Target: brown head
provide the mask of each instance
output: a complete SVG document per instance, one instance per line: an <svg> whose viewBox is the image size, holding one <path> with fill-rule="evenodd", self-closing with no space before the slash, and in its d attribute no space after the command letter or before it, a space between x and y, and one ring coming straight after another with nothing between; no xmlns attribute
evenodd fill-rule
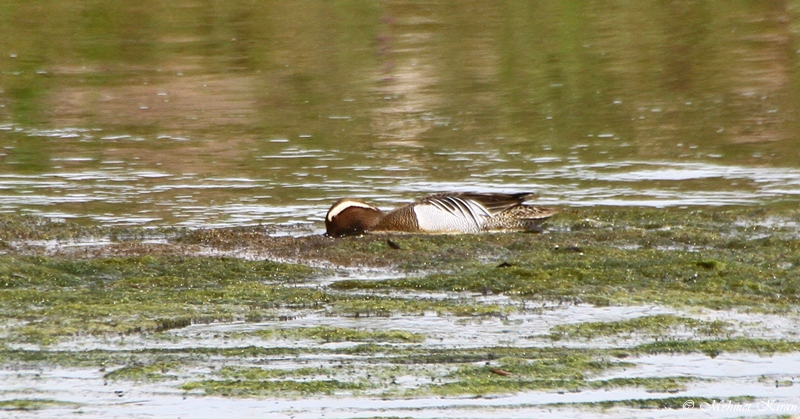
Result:
<svg viewBox="0 0 800 419"><path fill-rule="evenodd" d="M383 214L380 209L355 199L345 198L334 203L327 213L325 221L327 235L333 237L340 237L350 235L358 235L370 230L378 224L383 217Z"/></svg>

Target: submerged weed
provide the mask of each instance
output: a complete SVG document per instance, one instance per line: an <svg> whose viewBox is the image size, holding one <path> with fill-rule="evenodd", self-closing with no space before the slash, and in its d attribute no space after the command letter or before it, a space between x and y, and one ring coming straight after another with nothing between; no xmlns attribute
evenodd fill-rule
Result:
<svg viewBox="0 0 800 419"><path fill-rule="evenodd" d="M0 401L0 411L35 411L53 408L76 408L81 406L77 403L46 399L12 399L10 400L4 400Z"/></svg>
<svg viewBox="0 0 800 419"><path fill-rule="evenodd" d="M313 376L324 374L324 370L317 368L311 368L307 367L288 370L286 369L271 369L247 367L225 367L216 372L220 377L227 380L247 380L252 381L273 379L280 378L295 378Z"/></svg>
<svg viewBox="0 0 800 419"><path fill-rule="evenodd" d="M499 359L491 365L487 363L481 366L471 365L462 366L447 376L448 381L440 385L432 384L425 387L424 391L442 395L479 394L507 393L531 390L555 390L577 391L591 386L587 379L608 370L633 365L623 362L611 361L575 351L555 351L551 354L537 350L532 358L504 357Z"/></svg>
<svg viewBox="0 0 800 419"><path fill-rule="evenodd" d="M276 307L316 307L330 299L325 293L318 290L269 284L268 281L306 278L316 271L308 267L270 262L254 262L228 258L218 258L153 256L75 260L59 258L0 256L0 308L0 315L21 320L21 324L10 328L9 336L19 341L49 344L62 338L89 335L125 334L167 330L192 324L231 320L253 316L255 311L265 313Z"/></svg>
<svg viewBox="0 0 800 419"><path fill-rule="evenodd" d="M104 378L110 380L122 380L142 382L143 381L151 381L174 380L178 378L174 375L169 373L180 367L177 363L156 362L148 365L135 365L119 368L105 374Z"/></svg>
<svg viewBox="0 0 800 419"><path fill-rule="evenodd" d="M395 315L462 316L453 324L466 328L485 317L506 318L532 300L595 304L640 304L792 312L800 305L800 244L795 226L780 221L797 219L796 209L697 209L597 208L565 211L550 221L548 234L503 234L458 236L372 235L335 240L323 237L269 237L256 228L216 229L164 233L168 244L130 243L148 232L84 228L66 223L50 224L24 217L0 219L0 282L0 362L4 365L55 365L101 369L106 379L139 382L176 379L187 393L245 397L293 397L328 394L411 396L500 394L524 391L574 391L634 387L657 393L681 391L697 377L620 377L622 369L635 366L639 355L700 352L713 357L723 352L800 352L800 342L731 337L733 325L720 321L705 321L677 315L647 316L629 320L556 326L550 329L555 342L544 342L546 347L481 346L456 348L437 345L437 332L330 327L287 327L243 333L220 332L220 345L194 347L186 332L168 332L198 323L279 320L308 314L364 318ZM331 272L308 267L312 262L338 266L391 267L407 277L387 280L343 280L324 286L314 282L317 276L329 277ZM557 340L633 335L656 336L657 342L619 348L561 347ZM114 243L84 251L61 249L48 253L26 240L61 239L92 236L111 237ZM45 345L69 339L117 345L113 350L19 350L24 342ZM599 407L680 408L685 397L597 403ZM200 256L207 250L240 251L299 264ZM146 344L172 339L168 348L126 349L125 339L130 333ZM397 291L459 292L459 296L398 298ZM283 339L356 343L343 345L283 345ZM236 347L232 336L267 338L256 346ZM412 377L414 384L397 385L396 377ZM27 403L10 399L6 405L21 409ZM495 302L497 293L512 297ZM387 246L387 237L402 250ZM308 359L325 359L317 366Z"/></svg>
<svg viewBox="0 0 800 419"><path fill-rule="evenodd" d="M189 382L182 385L181 389L188 391L202 390L203 394L239 397L286 395L296 395L303 396L319 394L331 395L339 391L346 391L351 392L364 390L368 387L362 383L350 383L333 380L312 380L308 381L280 380L205 380Z"/></svg>
<svg viewBox="0 0 800 419"><path fill-rule="evenodd" d="M698 380L697 378L680 376L682 377L630 377L591 381L587 382L588 387L596 389L608 389L622 387L628 388L635 387L643 387L647 392L658 393L673 393L687 389L685 384Z"/></svg>
<svg viewBox="0 0 800 419"><path fill-rule="evenodd" d="M756 260L751 256L711 249L706 252L726 261L712 264L705 259L698 261L698 256L693 252L674 250L641 249L627 250L604 245L585 247L583 253L566 253L549 249L535 249L518 254L513 266L500 268L493 264L460 270L456 273L436 273L418 278L408 278L377 281L351 280L336 282L330 287L342 290L365 289L400 289L483 293L487 291L530 299L583 302L599 305L641 303L677 306L700 306L715 309L740 308L781 310L800 304L800 262L790 270L769 260ZM779 245L763 251L773 252L775 259L787 257L786 247ZM800 261L800 252L794 251L792 258Z"/></svg>
<svg viewBox="0 0 800 419"><path fill-rule="evenodd" d="M634 399L612 400L596 402L574 403L556 403L546 405L553 407L573 407L584 406L603 409L620 408L618 407L641 409L662 409L683 410L687 408L687 400L692 400L692 406L699 407L704 404L712 405L721 401L720 399L714 399L706 397L693 397L676 397L645 399ZM739 405L753 402L757 398L749 396L738 396L725 399L724 401Z"/></svg>
<svg viewBox="0 0 800 419"><path fill-rule="evenodd" d="M280 338L302 338L318 340L325 342L376 342L399 343L418 343L425 340L425 335L399 330L359 330L346 328L325 326L314 326L316 327L281 329L270 329L254 332L254 334L267 339Z"/></svg>
<svg viewBox="0 0 800 419"><path fill-rule="evenodd" d="M516 307L491 304L461 303L450 300L416 299L396 298L367 295L342 299L332 304L331 313L341 316L352 317L388 317L397 313L423 315L427 312L434 312L440 315L450 315L466 317L471 316L504 316L516 311Z"/></svg>
<svg viewBox="0 0 800 419"><path fill-rule="evenodd" d="M643 335L670 336L682 330L688 331L698 335L711 336L722 336L731 332L732 327L729 323L717 320L713 321L707 321L667 314L646 316L633 319L613 322L594 322L560 325L552 327L550 337L554 340L579 338L590 339L600 336Z"/></svg>
<svg viewBox="0 0 800 419"><path fill-rule="evenodd" d="M800 351L800 341L772 340L749 338L732 338L730 339L708 340L685 340L679 341L671 340L654 342L640 345L632 349L634 352L651 354L662 353L685 353L698 352L703 353L713 358L724 352L748 352L766 355L777 353L787 353Z"/></svg>

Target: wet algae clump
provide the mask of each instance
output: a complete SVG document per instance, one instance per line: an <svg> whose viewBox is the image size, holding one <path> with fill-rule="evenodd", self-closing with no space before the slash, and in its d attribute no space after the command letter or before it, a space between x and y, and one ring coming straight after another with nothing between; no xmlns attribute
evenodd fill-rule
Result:
<svg viewBox="0 0 800 419"><path fill-rule="evenodd" d="M756 400L756 397L744 396L738 396L723 400L704 397L691 397L692 405L687 405L687 397L681 397L656 398L648 399L617 400L569 404L569 406L576 407L580 405L592 408L598 408L604 410L619 407L642 409L666 409L683 410L690 408L699 407L704 404L711 405L722 402L740 405L750 403ZM568 405L561 403L554 403L546 406L551 407L562 407Z"/></svg>
<svg viewBox="0 0 800 419"><path fill-rule="evenodd" d="M410 343L416 343L424 341L425 335L399 330L377 330L373 331L363 330L356 330L347 328L324 326L314 326L316 327L285 329L267 329L256 332L254 334L268 339L280 337L285 338L305 338L317 340L324 342L364 342L368 341L379 342L401 343L405 342Z"/></svg>
<svg viewBox="0 0 800 419"><path fill-rule="evenodd" d="M63 408L67 408L74 409L80 405L77 403L46 399L12 399L10 400L0 400L0 411L36 411L48 409Z"/></svg>
<svg viewBox="0 0 800 419"><path fill-rule="evenodd" d="M122 367L114 370L105 374L104 378L110 380L124 380L142 382L148 381L171 380L178 379L173 373L176 369L180 369L180 365L176 363L155 362L150 364L141 364Z"/></svg>
<svg viewBox="0 0 800 419"><path fill-rule="evenodd" d="M462 263L457 269L387 280L349 280L336 282L330 287L341 290L407 290L499 293L526 299L580 302L596 305L623 304L659 304L677 307L695 306L716 309L740 309L762 311L790 311L800 303L800 244L794 224L787 218L784 225L773 217L752 219L745 210L709 212L694 210L659 211L664 215L655 219L656 210L644 211L621 210L615 211L586 211L581 220L570 220L563 216L553 221L547 235L509 235L485 238L497 243L502 249L480 254L485 263Z"/></svg>
<svg viewBox="0 0 800 419"><path fill-rule="evenodd" d="M551 339L558 340L568 338L579 338L590 339L601 336L626 336L636 335L669 336L681 331L689 331L701 336L723 336L733 330L729 323L718 320L711 321L699 320L691 318L665 314L661 315L645 316L628 320L613 322L587 322L575 324L559 325L551 328Z"/></svg>
<svg viewBox="0 0 800 419"><path fill-rule="evenodd" d="M612 247L596 248L587 247L580 255L563 253L549 249L529 251L516 256L513 267L507 268L484 266L465 269L455 273L436 273L421 277L380 281L343 280L331 286L336 289L406 289L432 291L479 292L488 288L490 292L541 300L564 300L598 305L655 303L673 306L700 306L715 309L728 309L736 307L760 310L766 309L780 311L800 302L800 274L794 264L789 269L773 262L743 261L739 255L714 249L704 252L726 261L724 270L710 269L698 260L698 255L692 251L662 251L651 249L623 250ZM778 244L763 250L775 253L775 258L782 258L783 244Z"/></svg>
<svg viewBox="0 0 800 419"><path fill-rule="evenodd" d="M258 314L267 316L274 307L314 307L326 298L324 293L311 289L276 286L270 283L306 279L316 271L308 267L264 261L246 261L241 259L167 256L159 257L147 256L87 259L69 259L58 257L0 255L0 311L6 318L18 320L7 329L14 341L52 343L63 337L87 335L99 336L163 331L196 323L237 320Z"/></svg>
<svg viewBox="0 0 800 419"><path fill-rule="evenodd" d="M748 338L732 338L734 339L706 340L659 341L641 345L636 348L636 352L653 354L656 353L684 353L701 352L713 358L724 352L746 352L762 354L787 353L800 352L800 341L775 340Z"/></svg>
<svg viewBox="0 0 800 419"><path fill-rule="evenodd" d="M181 389L188 391L200 389L207 395L236 396L266 396L278 394L289 395L332 394L338 391L349 391L364 390L364 385L357 383L348 383L335 380L316 380L306 381L284 380L267 381L237 380L208 380L197 382L189 382L182 385Z"/></svg>
<svg viewBox="0 0 800 419"><path fill-rule="evenodd" d="M800 246L797 209L776 206L764 209L742 208L647 209L615 208L567 210L547 223L544 234L500 234L456 236L370 235L336 240L320 236L270 237L262 227L200 230L85 227L30 217L3 216L0 242L0 365L23 370L55 367L86 369L109 385L150 386L168 391L183 390L187 396L213 395L235 397L300 397L318 394L354 397L407 397L497 395L524 392L578 392L624 388L634 391L666 394L691 390L713 379L677 374L646 377L625 375L639 365L639 358L660 354L695 354L713 358L723 353L800 354L797 335L752 336L737 313L795 322L800 305ZM603 310L627 306L660 306L661 313L577 321L567 316L531 335L526 329L560 310ZM679 409L685 400L638 398L586 404L599 408ZM6 409L24 409L27 405L10 393ZM778 385L793 385L794 378L777 376ZM48 395L38 408L59 408L47 404ZM706 315L716 309L725 316Z"/></svg>

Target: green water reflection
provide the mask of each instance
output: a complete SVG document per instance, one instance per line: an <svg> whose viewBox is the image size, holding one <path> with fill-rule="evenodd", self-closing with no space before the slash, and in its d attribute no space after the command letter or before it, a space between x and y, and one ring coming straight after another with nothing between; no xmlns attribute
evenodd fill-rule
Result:
<svg viewBox="0 0 800 419"><path fill-rule="evenodd" d="M36 1L11 0L0 3L0 139L1 209L121 217L143 211L158 220L175 223L175 208L197 207L196 212L245 203L268 220L273 208L310 202L312 213L336 196L355 193L394 202L439 188L533 188L550 194L557 202L604 202L618 194L630 200L643 190L682 191L688 196L718 191L759 196L760 175L726 176L726 169L688 179L659 176L625 180L626 189L601 176L569 179L576 165L589 165L603 172L643 174L640 163L709 164L726 168L786 168L789 178L770 179L776 186L764 199L792 200L800 194L800 142L798 138L798 3L786 1L505 1L501 2L305 1ZM596 190L595 201L583 199L587 190ZM232 217L224 211L203 220ZM199 188L226 178L219 187ZM776 193L778 183L791 187Z"/></svg>

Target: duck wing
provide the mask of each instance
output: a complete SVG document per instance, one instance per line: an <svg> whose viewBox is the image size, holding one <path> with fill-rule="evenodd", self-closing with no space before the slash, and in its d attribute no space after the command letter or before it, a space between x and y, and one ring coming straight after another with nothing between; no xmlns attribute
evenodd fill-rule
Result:
<svg viewBox="0 0 800 419"><path fill-rule="evenodd" d="M473 219L478 219L482 217L490 217L505 211L511 208L522 205L530 193L517 193L513 194L493 193L444 193L427 196L418 200L416 204L426 204L434 206L450 213L466 215Z"/></svg>
<svg viewBox="0 0 800 419"><path fill-rule="evenodd" d="M528 224L537 225L557 211L522 204L530 194L526 193L508 194L486 193L442 193L424 197L412 203L401 207L387 214L374 229L374 231L398 231L440 233L478 233L486 231L528 229Z"/></svg>

